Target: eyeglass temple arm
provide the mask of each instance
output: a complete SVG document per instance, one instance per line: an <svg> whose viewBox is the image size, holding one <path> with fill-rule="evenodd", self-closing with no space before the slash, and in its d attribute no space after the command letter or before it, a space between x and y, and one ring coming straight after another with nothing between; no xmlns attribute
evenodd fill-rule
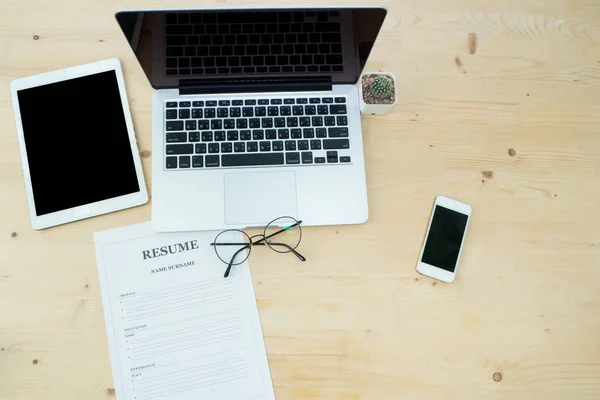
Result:
<svg viewBox="0 0 600 400"><path fill-rule="evenodd" d="M224 274L224 276L226 279L229 275L232 267L234 263L235 259L239 253L245 250L250 246L248 245L245 246L237 250L234 254L230 261L226 270Z"/></svg>
<svg viewBox="0 0 600 400"><path fill-rule="evenodd" d="M271 242L273 243L269 243L269 246L281 246L285 247L291 252L297 256L301 261L306 261L306 258L290 246L284 243L275 243ZM260 243L260 245L267 245L264 243Z"/></svg>

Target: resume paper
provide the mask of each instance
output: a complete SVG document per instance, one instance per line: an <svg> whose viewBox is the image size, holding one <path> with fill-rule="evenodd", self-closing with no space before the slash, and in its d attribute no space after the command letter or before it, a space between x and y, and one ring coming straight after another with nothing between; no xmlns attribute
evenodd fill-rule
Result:
<svg viewBox="0 0 600 400"><path fill-rule="evenodd" d="M216 232L157 233L152 230L150 222L101 232L94 235L101 290L116 394L118 400L192 399L215 400L275 400L273 388L248 262L234 266L228 279L223 277L227 265L220 261L210 243L215 239Z"/></svg>

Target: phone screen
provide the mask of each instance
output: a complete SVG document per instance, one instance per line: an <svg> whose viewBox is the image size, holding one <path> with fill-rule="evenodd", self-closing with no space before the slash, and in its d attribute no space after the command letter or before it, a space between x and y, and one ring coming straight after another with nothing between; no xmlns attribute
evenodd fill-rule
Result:
<svg viewBox="0 0 600 400"><path fill-rule="evenodd" d="M467 224L468 216L438 205L435 208L428 236L426 242L421 262L440 268L453 273L455 269L461 245Z"/></svg>

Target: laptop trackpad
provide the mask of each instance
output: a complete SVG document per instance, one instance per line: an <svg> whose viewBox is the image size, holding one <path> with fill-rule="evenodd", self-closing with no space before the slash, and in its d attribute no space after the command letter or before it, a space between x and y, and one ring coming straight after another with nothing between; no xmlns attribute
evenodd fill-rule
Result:
<svg viewBox="0 0 600 400"><path fill-rule="evenodd" d="M275 219L282 216L289 216L297 218L296 176L294 171L279 171L275 172L245 173L233 173L224 175L225 205L225 224L252 226L263 226Z"/></svg>

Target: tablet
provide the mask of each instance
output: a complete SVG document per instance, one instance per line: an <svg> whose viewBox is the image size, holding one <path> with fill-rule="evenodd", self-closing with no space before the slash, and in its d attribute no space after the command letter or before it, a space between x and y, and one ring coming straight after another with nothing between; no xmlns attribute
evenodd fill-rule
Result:
<svg viewBox="0 0 600 400"><path fill-rule="evenodd" d="M126 93L121 66L117 59L111 59L11 81L11 91L31 222L34 229L40 229L144 204L148 198Z"/></svg>

